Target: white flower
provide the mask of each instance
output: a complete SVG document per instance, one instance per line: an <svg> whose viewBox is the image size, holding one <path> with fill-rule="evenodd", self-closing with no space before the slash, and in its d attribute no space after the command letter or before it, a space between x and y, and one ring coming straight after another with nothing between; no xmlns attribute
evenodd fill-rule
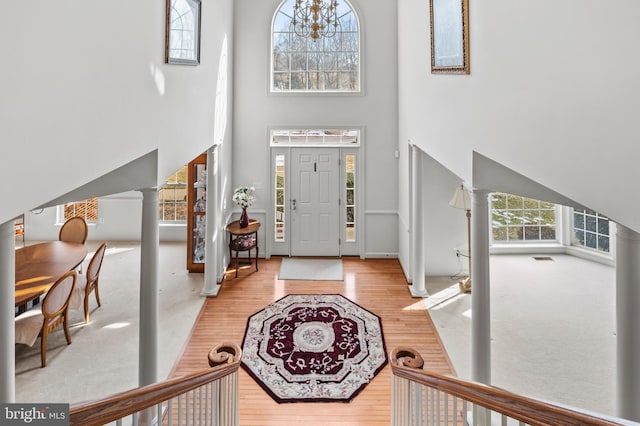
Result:
<svg viewBox="0 0 640 426"><path fill-rule="evenodd" d="M254 202L254 195L255 187L249 187L241 186L243 187L235 188L233 196L233 201L238 205L244 208L251 206Z"/></svg>

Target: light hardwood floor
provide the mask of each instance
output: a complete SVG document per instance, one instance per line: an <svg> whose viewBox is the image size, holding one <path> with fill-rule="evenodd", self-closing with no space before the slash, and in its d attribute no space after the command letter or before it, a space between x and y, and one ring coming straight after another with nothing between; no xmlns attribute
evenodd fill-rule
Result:
<svg viewBox="0 0 640 426"><path fill-rule="evenodd" d="M240 270L238 278L234 278L235 270L228 270L218 296L206 300L181 355L171 373L172 378L207 368L207 355L210 349L218 343L231 342L241 345L248 317L270 303L288 294L341 294L381 317L387 352L397 346L408 346L417 350L425 359L425 368L441 374L454 374L454 370L432 321L421 300L410 297L407 282L397 259L374 259L344 258L344 281L282 281L278 279L281 258L275 257L268 260L260 259L260 270L247 266ZM389 425L391 413L391 368L387 365L355 399L348 403L276 403L241 367L240 372L240 425L273 425Z"/></svg>

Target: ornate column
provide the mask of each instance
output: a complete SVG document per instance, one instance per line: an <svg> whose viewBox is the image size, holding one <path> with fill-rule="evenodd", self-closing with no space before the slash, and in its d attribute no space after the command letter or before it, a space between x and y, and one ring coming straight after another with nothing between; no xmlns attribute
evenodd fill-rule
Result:
<svg viewBox="0 0 640 426"><path fill-rule="evenodd" d="M640 369L640 311L638 307L640 303L640 234L620 224L616 224L616 306L617 342L617 416L634 421L640 421Z"/></svg>
<svg viewBox="0 0 640 426"><path fill-rule="evenodd" d="M423 179L423 170L422 151L413 144L412 151L412 174L411 176L412 186L411 196L413 200L412 209L411 239L412 249L411 259L412 275L412 285L409 287L412 297L428 297L429 295L425 288L424 228L423 224L424 220Z"/></svg>
<svg viewBox="0 0 640 426"><path fill-rule="evenodd" d="M471 260L472 275L471 279L473 288L471 294L472 302L472 380L489 385L491 380L490 292L489 221L488 199L489 191L483 190L473 190L471 194L472 200L471 231L471 244L473 256Z"/></svg>
<svg viewBox="0 0 640 426"><path fill-rule="evenodd" d="M159 237L158 200L158 193L156 188L146 188L141 190L143 195L142 210L141 253L140 284L140 301L138 381L140 387L157 382L158 366L158 326L159 318L158 273Z"/></svg>
<svg viewBox="0 0 640 426"><path fill-rule="evenodd" d="M1 273L0 286L0 327L3 331L0 338L0 403L15 403L15 306L14 302L15 298L15 254L14 221L9 221L0 225L0 269Z"/></svg>

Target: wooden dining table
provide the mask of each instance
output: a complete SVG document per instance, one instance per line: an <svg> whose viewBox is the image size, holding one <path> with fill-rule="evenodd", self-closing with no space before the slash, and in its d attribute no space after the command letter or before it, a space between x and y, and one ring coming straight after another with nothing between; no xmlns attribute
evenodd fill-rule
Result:
<svg viewBox="0 0 640 426"><path fill-rule="evenodd" d="M29 302L36 301L47 292L60 276L80 265L87 256L87 249L85 244L59 241L47 241L15 249L15 305L18 309L18 313L23 312L27 307Z"/></svg>

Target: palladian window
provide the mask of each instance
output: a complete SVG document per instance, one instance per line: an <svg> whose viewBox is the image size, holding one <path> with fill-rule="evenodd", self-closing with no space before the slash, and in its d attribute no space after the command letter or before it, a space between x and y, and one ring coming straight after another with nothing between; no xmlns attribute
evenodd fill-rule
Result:
<svg viewBox="0 0 640 426"><path fill-rule="evenodd" d="M272 23L271 92L360 92L360 43L359 26L356 14L347 1L285 0L276 12ZM313 25L313 13L309 14L313 5L321 5L322 15L318 18L322 29L318 32L310 31L308 26Z"/></svg>

